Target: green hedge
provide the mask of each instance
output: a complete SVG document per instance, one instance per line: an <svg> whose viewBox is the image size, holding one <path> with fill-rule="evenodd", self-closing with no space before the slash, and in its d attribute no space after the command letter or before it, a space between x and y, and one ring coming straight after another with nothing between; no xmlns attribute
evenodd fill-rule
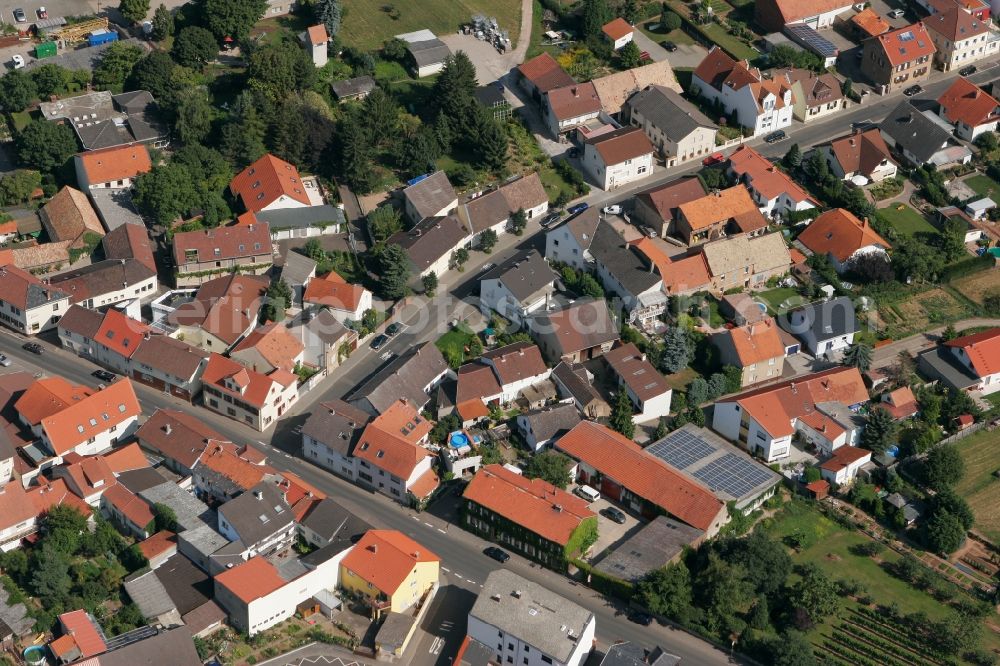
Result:
<svg viewBox="0 0 1000 666"><path fill-rule="evenodd" d="M630 600L635 593L635 586L631 583L608 575L594 568L590 564L578 559L573 559L571 563L589 576L589 586L593 589L603 594L612 596L626 601Z"/></svg>
<svg viewBox="0 0 1000 666"><path fill-rule="evenodd" d="M988 269L994 265L994 258L987 253L982 256L978 257L970 257L966 259L960 260L944 268L941 273L940 278L940 282L946 282L960 278L981 271Z"/></svg>

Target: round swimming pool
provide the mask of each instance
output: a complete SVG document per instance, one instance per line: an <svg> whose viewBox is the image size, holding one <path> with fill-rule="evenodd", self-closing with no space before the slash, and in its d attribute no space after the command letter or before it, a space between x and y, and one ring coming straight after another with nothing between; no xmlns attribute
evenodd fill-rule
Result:
<svg viewBox="0 0 1000 666"><path fill-rule="evenodd" d="M29 665L36 666L40 666L46 664L46 648L43 646L30 646L24 650L23 655L25 660Z"/></svg>
<svg viewBox="0 0 1000 666"><path fill-rule="evenodd" d="M469 445L469 439L467 435L459 430L451 434L449 438L449 445L454 448L458 449Z"/></svg>

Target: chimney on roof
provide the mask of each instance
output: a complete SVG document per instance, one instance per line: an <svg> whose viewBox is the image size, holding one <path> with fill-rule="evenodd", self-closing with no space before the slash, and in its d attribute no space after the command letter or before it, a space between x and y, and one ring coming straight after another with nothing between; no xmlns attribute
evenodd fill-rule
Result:
<svg viewBox="0 0 1000 666"><path fill-rule="evenodd" d="M263 494L261 490L256 490L252 492L254 496L257 500L262 500L263 498Z"/></svg>
<svg viewBox="0 0 1000 666"><path fill-rule="evenodd" d="M573 87L572 87L571 91L574 97L579 97L578 90L579 89L575 86Z"/></svg>
<svg viewBox="0 0 1000 666"><path fill-rule="evenodd" d="M378 548L377 544L372 543L368 548L368 550L374 554L377 554L377 548Z"/></svg>
<svg viewBox="0 0 1000 666"><path fill-rule="evenodd" d="M793 394L797 394L797 390L796 387L795 382L791 382L790 385L790 390L791 390Z"/></svg>
<svg viewBox="0 0 1000 666"><path fill-rule="evenodd" d="M512 595L516 598L520 598L522 594L523 593L519 590L515 589L512 593Z"/></svg>
<svg viewBox="0 0 1000 666"><path fill-rule="evenodd" d="M868 228L869 226L869 222L868 217L864 217L862 221L862 228Z"/></svg>
<svg viewBox="0 0 1000 666"><path fill-rule="evenodd" d="M172 427L168 422L163 429L166 435L170 435L172 431Z"/></svg>

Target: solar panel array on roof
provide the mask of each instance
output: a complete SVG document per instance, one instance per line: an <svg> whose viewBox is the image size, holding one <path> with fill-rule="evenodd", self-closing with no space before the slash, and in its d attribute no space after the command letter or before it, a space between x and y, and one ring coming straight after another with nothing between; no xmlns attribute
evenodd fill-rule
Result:
<svg viewBox="0 0 1000 666"><path fill-rule="evenodd" d="M680 430L670 434L662 440L653 444L647 448L648 452L678 469L683 470L700 460L714 453L717 449L709 443L695 436L688 432Z"/></svg>
<svg viewBox="0 0 1000 666"><path fill-rule="evenodd" d="M794 40L822 57L833 57L839 54L839 49L831 42L814 29L804 24L789 25L785 27L785 33Z"/></svg>
<svg viewBox="0 0 1000 666"><path fill-rule="evenodd" d="M751 461L735 454L728 453L723 456L709 463L693 473L693 476L707 485L714 491L718 489L734 497L742 497L770 479L772 474Z"/></svg>

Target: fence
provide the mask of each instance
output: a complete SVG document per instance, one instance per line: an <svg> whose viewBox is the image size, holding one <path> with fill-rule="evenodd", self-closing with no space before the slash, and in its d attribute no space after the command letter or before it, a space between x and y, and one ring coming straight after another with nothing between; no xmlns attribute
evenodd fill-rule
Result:
<svg viewBox="0 0 1000 666"><path fill-rule="evenodd" d="M985 428L988 424L984 421L980 421L967 428L957 432L952 435L941 440L938 444L950 444L958 441Z"/></svg>

